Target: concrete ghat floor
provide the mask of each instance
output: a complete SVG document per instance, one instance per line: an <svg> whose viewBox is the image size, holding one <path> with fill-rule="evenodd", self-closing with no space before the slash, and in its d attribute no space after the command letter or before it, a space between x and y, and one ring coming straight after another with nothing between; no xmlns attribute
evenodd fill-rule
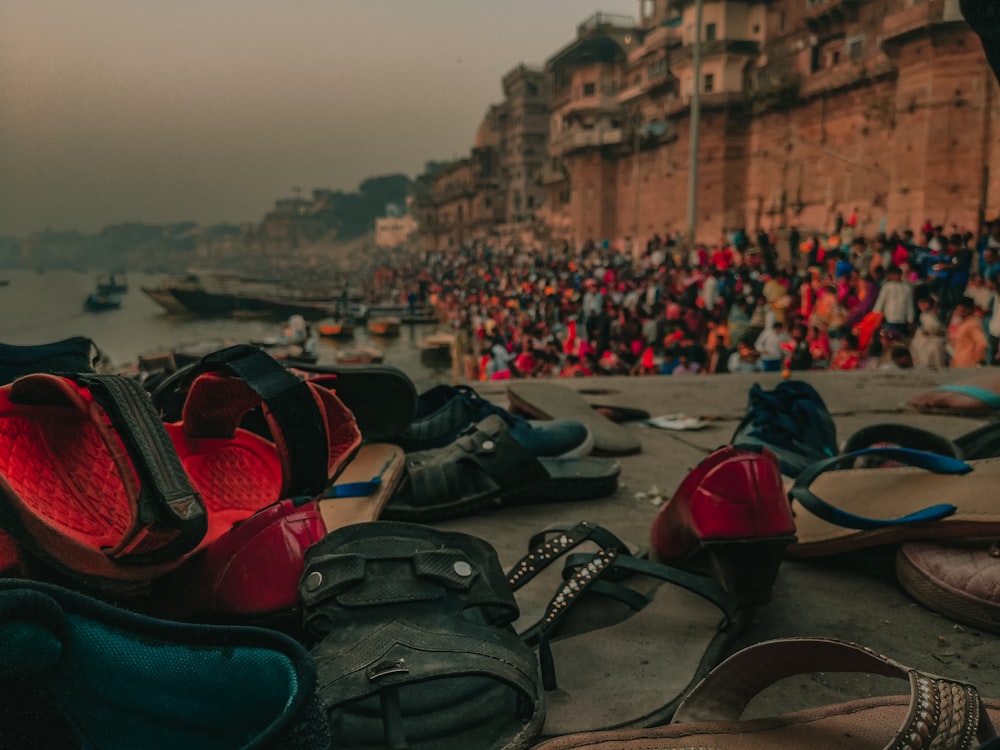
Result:
<svg viewBox="0 0 1000 750"><path fill-rule="evenodd" d="M782 564L772 601L756 611L751 627L738 638L737 647L775 638L798 636L832 637L858 643L914 668L975 684L985 696L1000 698L1000 637L955 624L913 602L895 581L893 548L882 548L833 558ZM590 520L639 545L648 545L649 528L658 508L647 499L636 499L636 493L647 493L655 486L668 499L686 474L712 450L727 443L744 412L749 388L755 381L770 390L781 380L777 374L674 378L664 377L579 379L559 382L585 393L592 402L647 409L654 416L679 412L714 419L713 425L699 432L670 432L631 424L641 439L643 452L622 459L621 485L615 495L604 500L508 508L445 523L438 527L475 534L492 542L506 568L526 552L529 536L552 523ZM801 376L819 391L834 416L840 441L862 426L889 421L914 425L954 438L985 423L981 420L904 412L906 399L933 386L965 378L974 371L910 371L900 372L816 372ZM882 694L909 694L908 685L880 677L820 673L790 681L766 691L751 707L748 716L775 715L795 709ZM507 407L504 383L474 384L482 396ZM626 665L629 643L615 642L609 629L608 648L619 649ZM671 663L662 664L664 675L671 670Z"/></svg>

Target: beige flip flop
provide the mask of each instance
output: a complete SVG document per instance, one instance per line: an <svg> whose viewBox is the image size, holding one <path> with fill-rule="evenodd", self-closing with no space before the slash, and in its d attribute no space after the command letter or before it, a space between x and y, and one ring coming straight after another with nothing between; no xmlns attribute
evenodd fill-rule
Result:
<svg viewBox="0 0 1000 750"><path fill-rule="evenodd" d="M405 452L396 445L372 443L363 445L332 487L318 503L322 517L328 532L353 524L377 520L403 478L405 466Z"/></svg>
<svg viewBox="0 0 1000 750"><path fill-rule="evenodd" d="M651 729L580 734L555 739L536 746L535 750L690 750L695 747L728 750L902 750L933 747L937 750L971 750L996 737L995 725L1000 723L1000 701L982 700L974 686L912 669L862 647L835 640L801 638L765 642L740 651L713 670L683 701L669 726ZM819 672L868 673L909 681L909 695L871 698L797 712L773 718L738 721L751 699L768 687L788 677Z"/></svg>
<svg viewBox="0 0 1000 750"><path fill-rule="evenodd" d="M507 389L509 402L515 409L536 419L568 419L585 425L593 435L595 453L610 455L625 455L639 452L642 445L634 432L610 420L592 406L583 395L565 386L537 381L513 382Z"/></svg>
<svg viewBox="0 0 1000 750"><path fill-rule="evenodd" d="M1000 459L985 459L966 462L922 452L895 448L874 448L821 462L804 471L790 487L797 538L786 550L788 557L803 558L827 556L875 546L907 541L995 537L1000 535L1000 510L994 493L1000 479ZM907 462L911 466L855 469L828 471L839 462L863 454Z"/></svg>

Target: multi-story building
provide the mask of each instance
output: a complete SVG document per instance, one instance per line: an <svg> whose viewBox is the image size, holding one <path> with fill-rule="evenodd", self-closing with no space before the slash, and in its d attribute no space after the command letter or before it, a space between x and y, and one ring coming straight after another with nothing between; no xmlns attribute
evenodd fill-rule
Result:
<svg viewBox="0 0 1000 750"><path fill-rule="evenodd" d="M506 198L505 219L508 224L518 224L531 221L544 202L545 192L539 181L541 170L545 163L549 131L550 93L549 80L544 70L520 64L505 75L502 80L504 99L501 109L503 113L501 143L501 175Z"/></svg>
<svg viewBox="0 0 1000 750"><path fill-rule="evenodd" d="M479 129L471 156L451 162L432 173L421 175L417 180L413 205L418 223L422 248L433 251L456 249L491 234L497 225L503 222L505 203L500 181L499 137L502 108L491 106Z"/></svg>
<svg viewBox="0 0 1000 750"><path fill-rule="evenodd" d="M554 97L548 162L541 175L550 195L547 218L553 237L576 241L640 239L686 230L691 96L696 84L700 87L701 114L696 229L699 240L714 242L726 228L774 229L795 224L804 230L829 228L836 214L858 210L865 232L921 224L926 220L972 228L981 217L1000 209L1000 149L991 147L1000 135L1000 92L977 39L961 17L958 0L704 0L701 33L701 77L694 82L695 0L641 0L639 21L597 14L578 26L576 39L547 61Z"/></svg>

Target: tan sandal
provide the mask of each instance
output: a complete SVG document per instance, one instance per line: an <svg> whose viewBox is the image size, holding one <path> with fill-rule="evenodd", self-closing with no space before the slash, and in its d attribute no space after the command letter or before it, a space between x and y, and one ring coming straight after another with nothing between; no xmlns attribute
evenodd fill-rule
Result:
<svg viewBox="0 0 1000 750"><path fill-rule="evenodd" d="M1000 701L983 701L974 686L917 671L862 647L835 640L800 638L765 642L740 651L713 670L684 700L669 726L652 729L569 735L537 745L535 750L690 750L695 747L716 750L913 750L932 747L936 750L970 750L996 737L994 722L1000 721ZM781 679L814 672L869 673L909 681L909 696L877 697L792 713L780 717L739 721L740 716L753 697Z"/></svg>

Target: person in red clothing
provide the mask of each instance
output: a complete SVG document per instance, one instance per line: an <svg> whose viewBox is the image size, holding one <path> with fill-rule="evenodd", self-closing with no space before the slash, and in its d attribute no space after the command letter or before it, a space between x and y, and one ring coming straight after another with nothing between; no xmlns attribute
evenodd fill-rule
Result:
<svg viewBox="0 0 1000 750"><path fill-rule="evenodd" d="M829 369L836 370L851 370L858 369L861 359L858 338L852 332L845 335L841 341L841 348L833 355Z"/></svg>

